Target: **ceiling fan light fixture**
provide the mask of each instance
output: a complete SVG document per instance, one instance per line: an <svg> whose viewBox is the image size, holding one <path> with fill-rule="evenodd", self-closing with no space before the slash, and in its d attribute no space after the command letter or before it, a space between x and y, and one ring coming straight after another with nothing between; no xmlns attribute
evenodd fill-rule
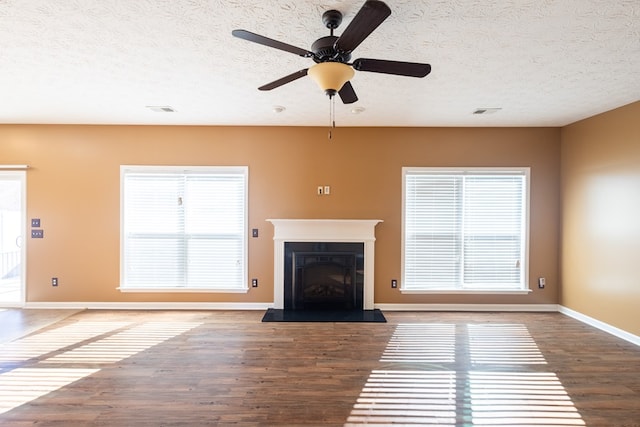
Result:
<svg viewBox="0 0 640 427"><path fill-rule="evenodd" d="M354 71L351 66L338 62L322 62L324 63L319 63L309 68L307 73L327 95L332 96L336 94L344 85L348 81L354 76Z"/></svg>

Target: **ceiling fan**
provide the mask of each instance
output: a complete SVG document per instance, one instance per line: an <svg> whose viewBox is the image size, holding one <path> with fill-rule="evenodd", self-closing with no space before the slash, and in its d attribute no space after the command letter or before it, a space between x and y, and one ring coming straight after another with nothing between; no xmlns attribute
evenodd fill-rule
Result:
<svg viewBox="0 0 640 427"><path fill-rule="evenodd" d="M242 39L312 59L317 64L295 72L258 88L263 91L271 90L308 75L321 87L331 99L337 92L344 104L355 103L358 99L350 80L354 74L354 70L423 78L430 73L432 67L428 64L365 58L359 58L350 63L351 53L391 14L391 10L382 0L367 0L340 36L335 36L334 31L342 21L342 13L336 10L325 11L322 17L323 24L330 30L330 35L317 39L312 45L310 51L241 29L232 30L232 35Z"/></svg>

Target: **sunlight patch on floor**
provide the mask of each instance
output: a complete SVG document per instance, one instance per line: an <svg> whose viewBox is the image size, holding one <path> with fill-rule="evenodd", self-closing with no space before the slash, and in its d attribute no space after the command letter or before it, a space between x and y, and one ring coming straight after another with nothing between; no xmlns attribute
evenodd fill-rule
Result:
<svg viewBox="0 0 640 427"><path fill-rule="evenodd" d="M456 372L441 372L389 370L377 370L372 372L359 397L347 421L347 425L391 423L429 423L444 426L454 426L456 421Z"/></svg>
<svg viewBox="0 0 640 427"><path fill-rule="evenodd" d="M99 371L99 369L55 368L19 368L11 371L0 374L0 414L7 412L13 409L88 376Z"/></svg>
<svg viewBox="0 0 640 427"><path fill-rule="evenodd" d="M115 363L138 353L183 333L200 325L200 323L190 322L148 322L131 328L54 356L43 361L40 363L79 363L96 364Z"/></svg>
<svg viewBox="0 0 640 427"><path fill-rule="evenodd" d="M12 342L4 344L0 350L0 363L20 362L45 355L102 335L127 326L129 322L78 322L43 332L30 335Z"/></svg>
<svg viewBox="0 0 640 427"><path fill-rule="evenodd" d="M585 424L556 374L544 372L530 372L526 373L512 372L469 372L469 388L473 420L473 425L494 426L502 425L567 426L584 426Z"/></svg>
<svg viewBox="0 0 640 427"><path fill-rule="evenodd" d="M355 403L345 426L375 425L504 426L584 426L585 423L555 372L532 372L533 366L548 364L526 326L521 324L457 324L423 323L419 324L399 324L390 339L380 360L388 366L393 363L402 368L391 370L373 370ZM476 367L472 370L460 370L459 365Z"/></svg>
<svg viewBox="0 0 640 427"><path fill-rule="evenodd" d="M114 363L139 353L201 325L196 322L147 322L122 330L132 324L128 322L79 322L33 335L9 343L0 350L0 367L7 371L0 374L0 414L11 410L88 376L100 371L96 365ZM26 361L76 345L76 347L40 361L36 367L25 368L11 366L15 363ZM97 340L84 344L92 338ZM106 334L111 334L102 338L97 338ZM53 364L58 367L49 367Z"/></svg>
<svg viewBox="0 0 640 427"><path fill-rule="evenodd" d="M467 328L469 337L469 347L471 363L476 364L506 364L513 365L546 364L547 362L526 327L521 324L468 324Z"/></svg>
<svg viewBox="0 0 640 427"><path fill-rule="evenodd" d="M380 361L385 362L426 363L442 363L453 362L455 357L455 324L399 324L387 345Z"/></svg>

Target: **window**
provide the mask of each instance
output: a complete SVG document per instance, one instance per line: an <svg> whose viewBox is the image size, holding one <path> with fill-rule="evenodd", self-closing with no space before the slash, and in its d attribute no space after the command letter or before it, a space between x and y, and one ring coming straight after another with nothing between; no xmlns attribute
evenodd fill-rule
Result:
<svg viewBox="0 0 640 427"><path fill-rule="evenodd" d="M528 291L527 276L528 220L528 168L508 169L467 168L463 169L435 168L403 168L403 272L402 291L428 291L453 292L484 291Z"/></svg>
<svg viewBox="0 0 640 427"><path fill-rule="evenodd" d="M205 290L240 292L247 290L246 245L246 208L248 169L244 167L173 167L121 166L121 290L149 291L154 290L207 291Z"/></svg>

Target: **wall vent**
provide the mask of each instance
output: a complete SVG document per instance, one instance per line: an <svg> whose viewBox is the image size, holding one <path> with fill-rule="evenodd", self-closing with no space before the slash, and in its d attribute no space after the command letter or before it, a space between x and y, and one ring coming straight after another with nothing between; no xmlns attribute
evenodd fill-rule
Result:
<svg viewBox="0 0 640 427"><path fill-rule="evenodd" d="M172 112L176 112L174 111L176 110L169 106L147 106L145 107L151 110L151 111L165 113Z"/></svg>
<svg viewBox="0 0 640 427"><path fill-rule="evenodd" d="M495 113L501 110L501 108L477 108L473 113L474 115L491 114Z"/></svg>

